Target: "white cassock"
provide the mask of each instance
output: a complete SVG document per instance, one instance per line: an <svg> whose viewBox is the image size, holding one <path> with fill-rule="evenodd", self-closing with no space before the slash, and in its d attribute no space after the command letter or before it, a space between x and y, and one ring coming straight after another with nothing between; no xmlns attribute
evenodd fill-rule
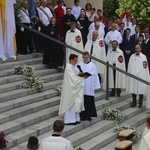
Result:
<svg viewBox="0 0 150 150"><path fill-rule="evenodd" d="M130 28L131 30L132 23L131 22L127 22L126 20L125 25L124 29L125 27L125 29Z"/></svg>
<svg viewBox="0 0 150 150"><path fill-rule="evenodd" d="M71 30L69 30L67 31L65 40L66 44L71 46L83 52L83 43L82 36L80 30L78 30L77 28L73 31L75 32L71 32ZM82 61L82 54L80 54L68 48L66 48L66 63L70 62L69 61L69 58L70 54L74 54L78 55L78 61Z"/></svg>
<svg viewBox="0 0 150 150"><path fill-rule="evenodd" d="M92 45L93 45L93 49L92 56L97 58L105 62L106 62L106 54L105 45L103 41L104 40L100 40L99 37L96 41L92 41L92 39L89 39L86 44L85 47L85 51L86 51L90 52L88 53L91 54ZM104 75L105 69L106 68L105 65L102 64L92 59L91 61L95 64L98 71L98 73L101 73L99 74Z"/></svg>
<svg viewBox="0 0 150 150"><path fill-rule="evenodd" d="M84 79L84 95L87 95L94 96L95 94L94 90L99 89L100 89L101 85L100 87L100 83L99 81L97 69L95 64L91 62L87 63L81 62L76 65L80 65L80 66L83 71L83 72L87 72L91 74L93 76L87 77L89 78ZM79 73L80 72L78 68L76 66L76 71Z"/></svg>
<svg viewBox="0 0 150 150"><path fill-rule="evenodd" d="M128 66L128 73L130 73L146 81L149 81L149 71L147 59L145 55L140 52L138 56L135 54L131 55ZM146 94L146 86L147 88L146 84L143 83L139 81L128 76L127 77L127 84L126 89L129 93L138 94Z"/></svg>
<svg viewBox="0 0 150 150"><path fill-rule="evenodd" d="M41 142L39 148L39 150L51 150L49 149L56 150L73 150L73 148L71 144L71 142L66 139L61 137L62 136L49 136L51 137L44 138Z"/></svg>
<svg viewBox="0 0 150 150"><path fill-rule="evenodd" d="M83 98L83 94L84 78L82 78L78 76L76 71L75 70L75 66L72 65L68 63L66 65L63 82L61 98L59 110L59 115L64 114L65 112L64 122L67 123L75 123L76 121L80 121L79 113L84 110Z"/></svg>
<svg viewBox="0 0 150 150"><path fill-rule="evenodd" d="M73 6L75 7L72 7L71 14L73 14L76 20L78 19L79 15L80 15L81 7L77 6Z"/></svg>
<svg viewBox="0 0 150 150"><path fill-rule="evenodd" d="M95 22L91 23L88 29L90 32L90 30L94 30L95 28ZM102 22L98 22L100 23L100 28L103 28L104 30L105 26Z"/></svg>
<svg viewBox="0 0 150 150"><path fill-rule="evenodd" d="M112 50L112 44L109 42L114 40L118 41L118 46L122 41L122 37L120 32L116 30L114 31L110 30L112 31L110 31L106 34L105 41L106 44L108 48L107 52L108 51Z"/></svg>
<svg viewBox="0 0 150 150"><path fill-rule="evenodd" d="M141 142L140 142L138 150L150 150L150 130L148 130L146 134L143 136L142 137Z"/></svg>
<svg viewBox="0 0 150 150"><path fill-rule="evenodd" d="M147 98L146 103L146 108L149 109L150 107L150 86L148 84L147 86L147 91L146 96L147 96L146 100ZM150 76L149 74L149 78L148 82L150 82Z"/></svg>
<svg viewBox="0 0 150 150"><path fill-rule="evenodd" d="M93 31L97 31L98 33L98 38L102 39L103 41L104 39L104 37L105 33L103 28L98 30L93 30L93 29L89 31L88 35L87 36L87 40L92 39L93 35Z"/></svg>
<svg viewBox="0 0 150 150"><path fill-rule="evenodd" d="M122 71L126 71L125 62L124 54L123 54L122 50L118 49L115 51L111 51L113 50L108 51L107 56L107 60L111 65L116 64L115 66L118 68L124 70ZM126 87L126 83L125 85L126 79L126 75L123 74L117 71L116 70L115 88L117 88L121 89ZM114 84L113 69L109 67L109 88L114 88ZM106 78L104 78L104 90L106 87ZM106 77L106 71L104 76Z"/></svg>

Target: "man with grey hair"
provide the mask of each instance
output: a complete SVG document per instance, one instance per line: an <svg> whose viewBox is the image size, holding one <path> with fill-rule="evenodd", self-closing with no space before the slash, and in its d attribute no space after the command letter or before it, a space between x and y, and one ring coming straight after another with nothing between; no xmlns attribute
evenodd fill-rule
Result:
<svg viewBox="0 0 150 150"><path fill-rule="evenodd" d="M106 61L106 54L105 45L103 40L99 38L98 32L95 29L92 34L92 38L90 40L89 38L85 46L85 51L88 51L90 55L99 59L103 61ZM102 64L101 64L98 62L92 59L90 60L96 65L98 72L100 75L104 75L105 70L105 66Z"/></svg>
<svg viewBox="0 0 150 150"><path fill-rule="evenodd" d="M116 25L114 22L112 25L111 31L110 31L106 34L105 41L106 44L108 49L107 48L108 51L112 50L112 41L116 40L118 42L118 46L122 41L122 37L119 31L116 30Z"/></svg>

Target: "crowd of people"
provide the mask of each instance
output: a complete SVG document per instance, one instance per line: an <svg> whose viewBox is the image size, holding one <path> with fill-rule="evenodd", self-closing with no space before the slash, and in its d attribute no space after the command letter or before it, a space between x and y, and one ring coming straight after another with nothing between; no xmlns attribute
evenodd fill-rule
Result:
<svg viewBox="0 0 150 150"><path fill-rule="evenodd" d="M61 98L59 110L59 115L64 114L64 123L57 120L53 127L55 133L49 138L44 139L41 144L39 150L44 150L56 145L52 145L53 141L56 142L65 125L75 125L85 120L91 121L92 117L96 117L97 115L94 98L95 89L106 88L106 66L94 60L91 56L101 60L104 62L108 61L113 66L130 73L144 80L149 81L150 55L150 30L146 26L142 33L140 27L127 8L125 10L120 16L119 21L116 17L110 18L105 18L102 14L101 8L96 10L90 3L85 4L85 8L80 8L80 0L74 0L74 5L72 8L66 7L63 0L58 0L56 6L54 7L51 0L41 0L40 2L37 0L35 9L36 15L30 18L28 1L22 1L22 7L18 16L20 21L20 23L37 30L37 32L41 32L57 40L64 42L68 45L83 52L83 55L74 51L69 47L65 49L61 44L49 40L45 37L42 37L37 34L34 34L23 27L18 27L19 36L18 37L20 53L24 55L29 53L38 52L43 53L43 64L47 65L51 68L57 68L60 66L66 65L64 76ZM132 98L133 100L132 107L137 107L137 97L139 94L139 103L138 107L142 109L143 102L143 98L146 92L146 85L113 69L109 68L109 83L108 85L111 90L110 96L114 96L121 97L121 89L125 89L130 93L132 93ZM68 150L72 150L72 147L68 141L64 141L64 139L59 139L59 143L61 140L68 145ZM33 140L38 141L32 136ZM59 125L62 127L54 127ZM50 140L52 143L48 144ZM68 64L64 64L65 61ZM57 144L58 148L59 144Z"/></svg>

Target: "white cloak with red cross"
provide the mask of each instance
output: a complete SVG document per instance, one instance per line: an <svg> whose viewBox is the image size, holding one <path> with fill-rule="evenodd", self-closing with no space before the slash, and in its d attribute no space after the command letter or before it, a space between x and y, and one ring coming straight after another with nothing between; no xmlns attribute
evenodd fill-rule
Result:
<svg viewBox="0 0 150 150"><path fill-rule="evenodd" d="M104 41L98 38L97 39L96 41L92 41L92 39L89 39L86 44L84 49L89 52L90 55L91 52L91 48L93 44L93 47L92 56L97 58L105 62L106 62L106 54L105 45ZM105 65L102 64L92 59L91 62L93 62L95 64L98 71L98 73L101 73L99 74L104 75L105 69L106 69Z"/></svg>
<svg viewBox="0 0 150 150"><path fill-rule="evenodd" d="M107 60L111 65L116 64L116 67L123 70L124 72L126 69L125 64L125 60L124 55L122 51L123 50L117 49L115 52L111 50L109 52L108 50L107 56ZM115 88L125 88L126 86L126 75L123 74L117 71L116 70L115 86ZM114 78L113 69L111 68L109 68L109 88L114 88ZM105 89L106 87L106 70L104 76L105 77L104 80L103 88Z"/></svg>
<svg viewBox="0 0 150 150"><path fill-rule="evenodd" d="M128 66L128 72L146 81L149 81L149 69L147 59L145 55L140 52L139 55L138 55L135 54L131 55ZM147 85L130 77L127 77L127 84L126 89L129 93L140 94L146 94L146 89Z"/></svg>
<svg viewBox="0 0 150 150"><path fill-rule="evenodd" d="M72 31L70 30L67 31L65 40L66 44L71 46L83 52L83 43L82 36L80 30L76 29L75 28L74 32L70 32ZM68 48L66 48L66 63L67 63L69 62L69 58L70 54L74 54L78 55L78 60L79 62L82 61L82 54L80 54Z"/></svg>

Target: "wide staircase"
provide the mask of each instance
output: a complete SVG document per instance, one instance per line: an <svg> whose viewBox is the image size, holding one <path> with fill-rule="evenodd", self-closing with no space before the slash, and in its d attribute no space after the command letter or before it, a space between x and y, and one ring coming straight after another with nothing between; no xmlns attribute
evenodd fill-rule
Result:
<svg viewBox="0 0 150 150"><path fill-rule="evenodd" d="M7 145L7 149L16 150L26 150L27 139L31 136L37 136L40 140L46 137L51 135L53 122L58 119L63 119L63 116L58 116L58 113L60 98L57 91L54 90L54 86L55 87L62 84L63 74L63 69L50 69L42 64L42 55L37 53L33 54L24 56L21 55L17 57L17 61L13 61L12 59L8 59L5 63L1 62L0 67L0 131L2 131L6 134L6 138L9 142ZM116 124L116 121L108 121L104 120L103 115L101 111L103 108L108 106L120 109L124 116L124 121L120 124L128 125L132 125L139 128L140 134L144 128L145 118L147 113L144 104L144 107L140 109L138 108L131 108L131 95L124 91L122 92L121 97L113 97L108 100L105 100L106 93L102 90L96 90L95 101L96 107L97 109L98 117L92 119L92 121L83 121L79 124L74 126L66 126L62 135L71 141L74 148L82 147L85 150L113 150L115 145L117 142L117 134L113 130ZM35 75L40 77L44 82L44 89L40 92L35 89L26 89L22 88L22 83L27 76L21 75L15 75L14 71L14 67L18 65L27 65L35 67ZM137 146L133 145L133 149L137 150Z"/></svg>

